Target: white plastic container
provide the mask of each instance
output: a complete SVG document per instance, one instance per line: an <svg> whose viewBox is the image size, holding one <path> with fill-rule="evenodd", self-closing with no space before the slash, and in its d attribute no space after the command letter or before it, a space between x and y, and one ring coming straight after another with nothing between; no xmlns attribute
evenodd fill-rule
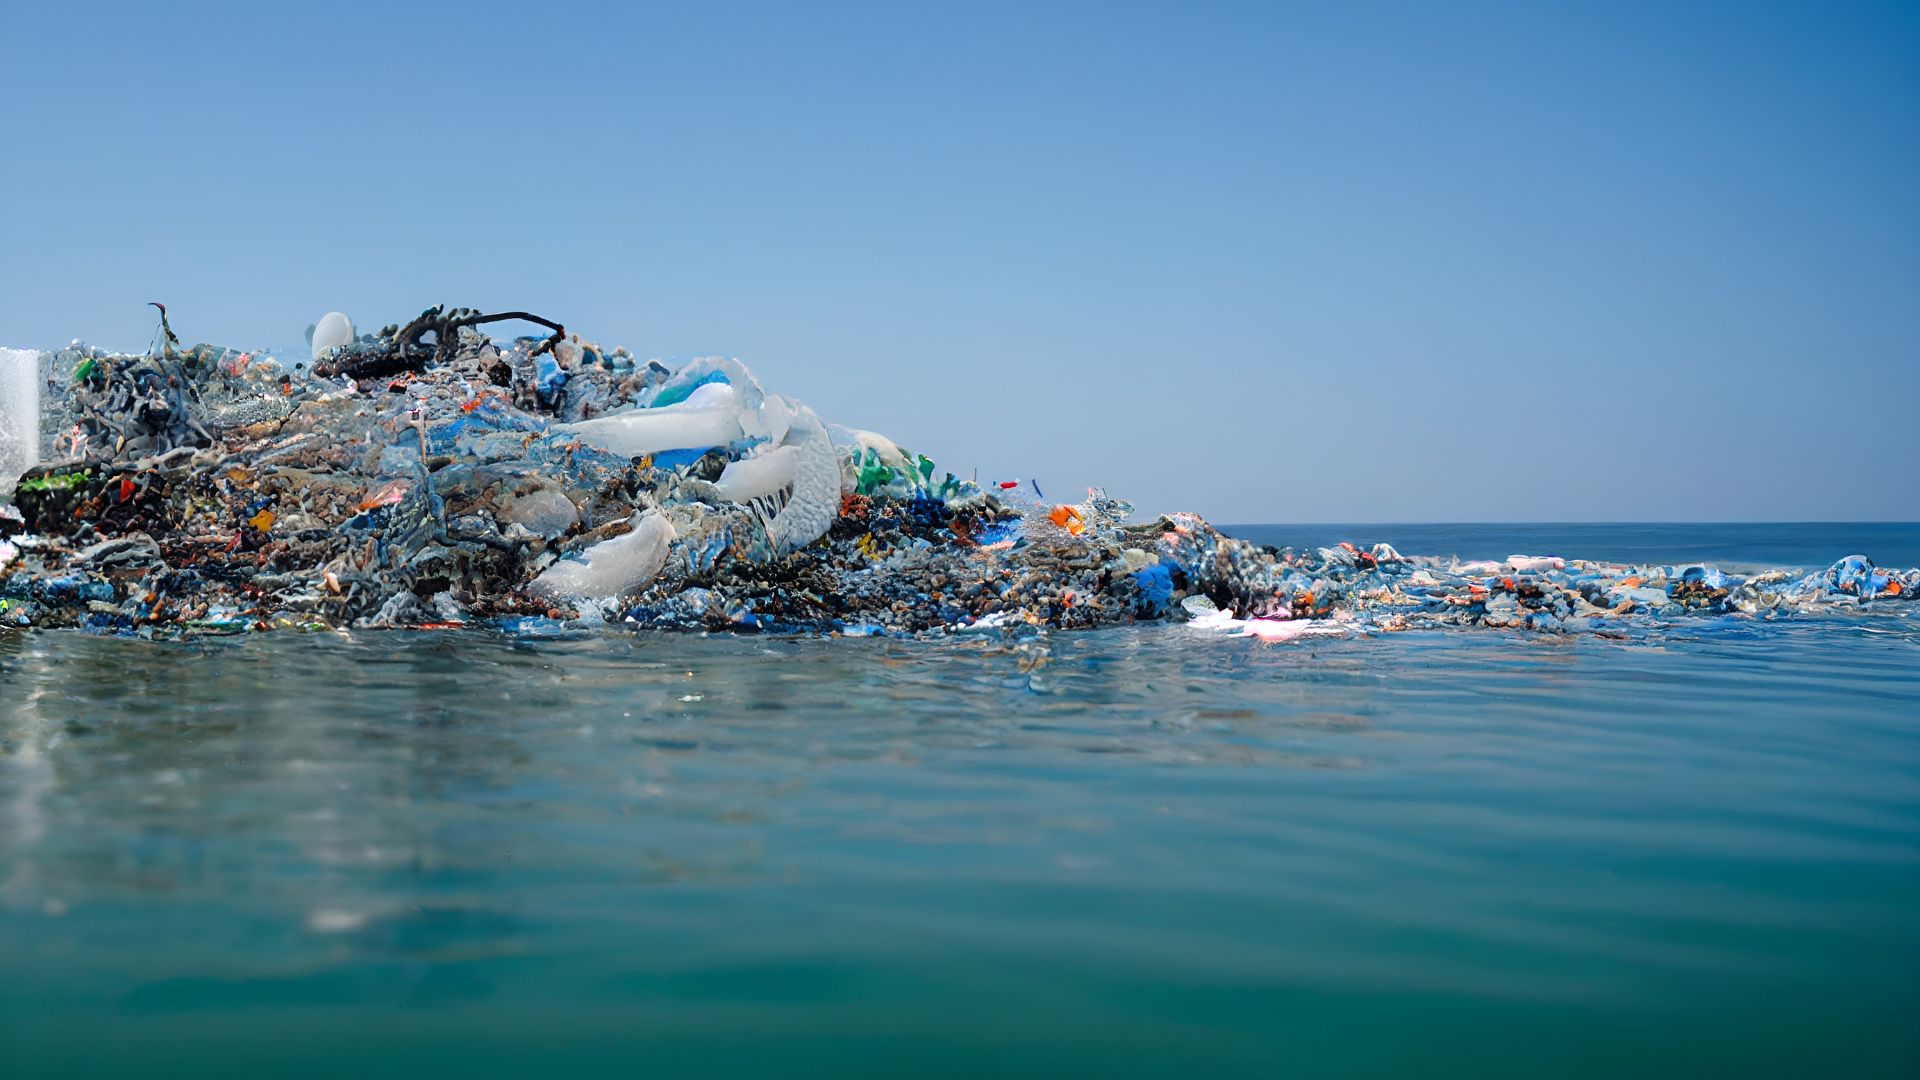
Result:
<svg viewBox="0 0 1920 1080"><path fill-rule="evenodd" d="M313 359L318 362L338 349L352 343L355 337L355 329L349 317L339 311L332 311L322 317L313 328L310 341Z"/></svg>

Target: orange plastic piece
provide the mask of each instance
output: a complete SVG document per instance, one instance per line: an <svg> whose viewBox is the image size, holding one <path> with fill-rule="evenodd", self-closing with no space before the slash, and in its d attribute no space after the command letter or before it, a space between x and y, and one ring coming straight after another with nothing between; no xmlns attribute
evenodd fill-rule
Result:
<svg viewBox="0 0 1920 1080"><path fill-rule="evenodd" d="M1076 508L1063 504L1055 507L1048 517L1056 526L1067 529L1071 535L1078 536L1082 534L1085 528L1082 516Z"/></svg>
<svg viewBox="0 0 1920 1080"><path fill-rule="evenodd" d="M376 494L371 494L362 500L358 505L359 510L364 511L372 510L382 506L394 505L404 500L407 485L396 483Z"/></svg>

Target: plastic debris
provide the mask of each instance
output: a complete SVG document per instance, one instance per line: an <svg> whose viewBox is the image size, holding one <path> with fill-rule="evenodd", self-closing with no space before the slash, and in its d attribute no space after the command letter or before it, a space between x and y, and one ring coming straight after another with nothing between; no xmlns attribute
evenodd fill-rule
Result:
<svg viewBox="0 0 1920 1080"><path fill-rule="evenodd" d="M874 432L828 425L802 403L767 389L738 361L707 357L675 370L585 341L538 315L440 307L357 340L343 314L315 326L312 366L213 345L180 346L165 314L147 355L118 355L77 344L52 353L0 352L0 490L14 489L0 519L0 627L78 627L94 633L163 637L349 628L488 626L526 636L564 636L606 624L678 630L865 636L962 632L1015 636L1144 620L1185 621L1196 629L1272 643L1443 626L1629 635L1693 619L1779 619L1907 602L1920 591L1920 571L1881 568L1857 554L1820 571L1739 572L1709 565L1625 566L1538 554L1479 564L1402 554L1383 542L1291 551L1234 540L1189 513L1133 524L1131 505L1093 488L1081 502L1051 502L1032 479L976 484ZM549 329L548 336L493 340L479 327L519 318Z"/></svg>
<svg viewBox="0 0 1920 1080"><path fill-rule="evenodd" d="M335 311L326 314L307 332L313 360L321 360L330 356L336 351L353 343L355 337L353 324L345 314Z"/></svg>
<svg viewBox="0 0 1920 1080"><path fill-rule="evenodd" d="M633 592L648 583L664 565L674 533L671 523L656 509L639 513L630 521L631 531L588 548L577 559L565 559L555 563L533 581L531 588L534 592L558 597L609 600Z"/></svg>
<svg viewBox="0 0 1920 1080"><path fill-rule="evenodd" d="M1565 561L1559 557L1519 555L1508 556L1506 564L1510 569L1521 572L1537 572L1564 569Z"/></svg>

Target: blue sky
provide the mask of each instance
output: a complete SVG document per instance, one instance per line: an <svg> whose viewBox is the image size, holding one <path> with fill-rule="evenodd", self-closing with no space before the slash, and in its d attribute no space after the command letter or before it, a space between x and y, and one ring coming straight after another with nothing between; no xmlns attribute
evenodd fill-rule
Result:
<svg viewBox="0 0 1920 1080"><path fill-rule="evenodd" d="M796 5L265 4L10 4L0 15L0 343L144 345L158 298L188 340L286 344L329 308L374 327L435 303L533 309L645 356L734 355L829 419L880 430L965 475L1036 477L1055 495L1098 482L1149 512L1193 508L1219 521L1915 519L1920 395L1920 8L1910 4Z"/></svg>

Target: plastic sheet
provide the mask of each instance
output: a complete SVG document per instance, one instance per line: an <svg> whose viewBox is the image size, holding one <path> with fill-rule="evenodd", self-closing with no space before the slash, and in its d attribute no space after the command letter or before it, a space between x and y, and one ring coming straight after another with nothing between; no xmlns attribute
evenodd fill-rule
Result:
<svg viewBox="0 0 1920 1080"><path fill-rule="evenodd" d="M0 348L0 499L11 494L19 476L37 463L41 438L39 395L39 353L29 350Z"/></svg>

